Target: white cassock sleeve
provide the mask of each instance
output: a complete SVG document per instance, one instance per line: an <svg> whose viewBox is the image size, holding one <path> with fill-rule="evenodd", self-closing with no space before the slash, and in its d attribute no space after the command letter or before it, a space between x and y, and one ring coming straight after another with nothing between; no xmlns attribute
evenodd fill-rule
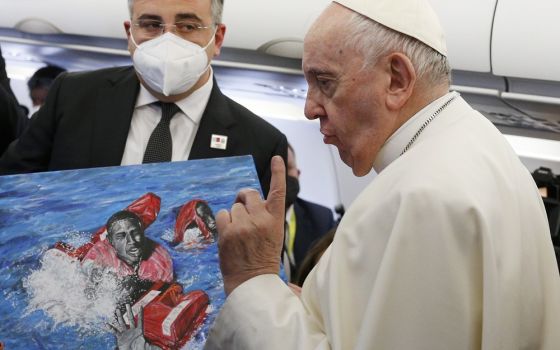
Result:
<svg viewBox="0 0 560 350"><path fill-rule="evenodd" d="M261 275L250 280L237 287L229 296L216 321L206 344L205 349L313 349L330 349L325 333L318 321L313 319L312 315L307 312L303 303L277 275Z"/></svg>

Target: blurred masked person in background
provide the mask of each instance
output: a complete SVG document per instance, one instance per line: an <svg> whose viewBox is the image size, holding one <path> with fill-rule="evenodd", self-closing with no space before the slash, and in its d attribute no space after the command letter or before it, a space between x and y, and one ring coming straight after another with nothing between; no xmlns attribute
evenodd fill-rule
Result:
<svg viewBox="0 0 560 350"><path fill-rule="evenodd" d="M297 165L295 153L291 145L288 143L286 198L286 230L284 256L284 266L288 277L291 282L297 283L297 272L300 268L301 264L313 243L318 240L332 228L336 225L335 224L332 211L326 207L303 199L298 196L300 188L299 183L300 170Z"/></svg>

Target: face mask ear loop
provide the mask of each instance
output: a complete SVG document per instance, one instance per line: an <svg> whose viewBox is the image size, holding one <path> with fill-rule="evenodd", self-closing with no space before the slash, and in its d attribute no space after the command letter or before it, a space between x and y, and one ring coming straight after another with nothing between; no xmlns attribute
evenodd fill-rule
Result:
<svg viewBox="0 0 560 350"><path fill-rule="evenodd" d="M139 46L136 42L133 36L132 31L132 26L130 29L130 36L133 43L138 50Z"/></svg>
<svg viewBox="0 0 560 350"><path fill-rule="evenodd" d="M203 48L203 50L206 50L208 48L211 43L215 41L215 36L217 32L218 27L216 25L216 28L212 36L212 37L208 43Z"/></svg>
<svg viewBox="0 0 560 350"><path fill-rule="evenodd" d="M218 27L216 25L216 28L212 36L212 37L208 43L203 49L205 52L206 50L212 42L214 42ZM211 60L209 58L207 66L205 68L198 76L199 77L201 76L207 71L211 64Z"/></svg>

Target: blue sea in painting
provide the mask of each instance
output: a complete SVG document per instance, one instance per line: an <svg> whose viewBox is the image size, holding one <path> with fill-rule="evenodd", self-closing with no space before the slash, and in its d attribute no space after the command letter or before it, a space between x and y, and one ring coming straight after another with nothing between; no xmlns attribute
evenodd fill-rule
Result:
<svg viewBox="0 0 560 350"><path fill-rule="evenodd" d="M183 348L190 349L202 349L208 331L225 299L219 267L216 243L197 244L187 247L171 244L178 209L188 201L197 198L207 201L214 214L221 209L229 209L235 200L236 194L241 188L261 189L251 156L203 160L52 172L0 177L0 342L4 343L6 349L114 349L116 345L115 337L107 325L114 313L114 304L100 299L93 304L87 304L88 299L84 299L83 279L72 260L61 261L61 255L49 255L55 242L66 242L76 247L89 241L92 234L98 230L114 212L121 210L146 193L152 192L161 198L161 209L155 222L146 229L145 235L164 247L172 256L175 278L185 291L202 290L208 294L210 302L209 313L201 327ZM97 290L98 296L111 291L109 278L103 290Z"/></svg>

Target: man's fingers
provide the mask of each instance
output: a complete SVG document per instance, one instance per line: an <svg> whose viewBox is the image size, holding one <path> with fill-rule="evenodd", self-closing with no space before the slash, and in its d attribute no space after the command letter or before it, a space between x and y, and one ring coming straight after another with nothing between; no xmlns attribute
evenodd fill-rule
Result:
<svg viewBox="0 0 560 350"><path fill-rule="evenodd" d="M111 323L106 323L106 327L109 331L113 331L118 334L121 334L124 330L121 326L115 325Z"/></svg>
<svg viewBox="0 0 560 350"><path fill-rule="evenodd" d="M232 221L230 213L226 210L225 209L221 209L216 215L216 224L218 231L219 234L221 234L227 226L227 225L231 224Z"/></svg>
<svg viewBox="0 0 560 350"><path fill-rule="evenodd" d="M140 307L139 313L138 316L137 328L142 329L143 329L143 320L144 312L143 307Z"/></svg>
<svg viewBox="0 0 560 350"><path fill-rule="evenodd" d="M131 328L135 328L134 325L135 325L133 312L132 311L130 304L126 304L127 316L129 321L130 327Z"/></svg>
<svg viewBox="0 0 560 350"><path fill-rule="evenodd" d="M271 180L269 193L266 202L266 207L271 214L276 217L283 217L285 209L286 183L286 173L284 161L280 156L274 156L271 161Z"/></svg>
<svg viewBox="0 0 560 350"><path fill-rule="evenodd" d="M231 209L231 213L225 210L220 210L216 216L216 223L219 235L223 235L229 224L242 223L247 221L249 217L246 207L241 203L234 203Z"/></svg>
<svg viewBox="0 0 560 350"><path fill-rule="evenodd" d="M231 215L232 223L237 224L245 222L250 219L249 218L249 214L246 207L241 203L234 203L234 204L231 209Z"/></svg>
<svg viewBox="0 0 560 350"><path fill-rule="evenodd" d="M257 200L262 200L260 193L256 189L250 188L245 188L240 190L237 194L235 201L235 203L241 203L245 205L250 201Z"/></svg>
<svg viewBox="0 0 560 350"><path fill-rule="evenodd" d="M116 313L118 325L121 327L126 327L126 323L125 322L122 314L120 310L120 309L117 308Z"/></svg>
<svg viewBox="0 0 560 350"><path fill-rule="evenodd" d="M264 205L265 203L262 198L260 192L254 189L244 189L238 192L236 199L236 203L244 204L246 210L249 214L253 214L258 212L264 209Z"/></svg>

